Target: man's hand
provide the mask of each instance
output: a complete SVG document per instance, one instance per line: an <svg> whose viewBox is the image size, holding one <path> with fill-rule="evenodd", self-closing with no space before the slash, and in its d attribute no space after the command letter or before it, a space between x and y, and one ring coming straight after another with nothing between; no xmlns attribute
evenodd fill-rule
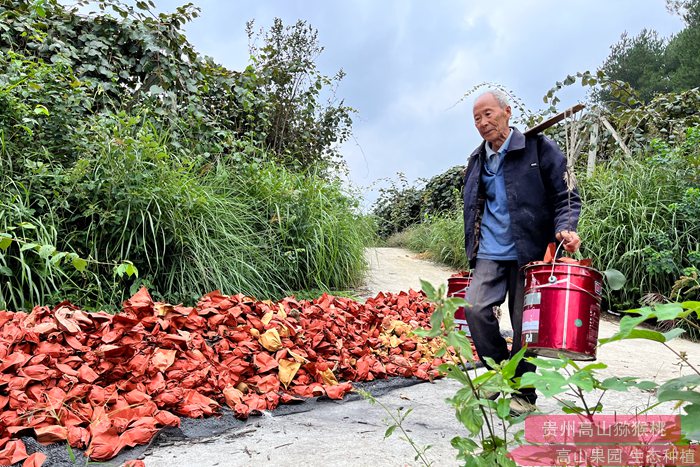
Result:
<svg viewBox="0 0 700 467"><path fill-rule="evenodd" d="M574 231L563 230L556 234L556 238L559 242L563 242L563 246L566 251L572 253L578 250L581 242L578 234Z"/></svg>

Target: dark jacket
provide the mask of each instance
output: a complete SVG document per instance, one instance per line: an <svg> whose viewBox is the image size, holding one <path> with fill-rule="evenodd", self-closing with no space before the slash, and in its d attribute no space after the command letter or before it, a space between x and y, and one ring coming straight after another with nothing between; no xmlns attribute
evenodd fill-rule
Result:
<svg viewBox="0 0 700 467"><path fill-rule="evenodd" d="M569 191L564 176L566 169L566 159L555 143L541 134L525 136L513 127L513 134L503 162L503 170L512 235L517 251L518 261L521 266L536 260L542 260L548 243L555 241L555 233L563 230L576 231L581 205L577 190ZM467 257L473 268L478 248L481 222L484 209L485 198L481 181L481 173L485 150L485 141L469 156L464 178L464 215L465 245Z"/></svg>

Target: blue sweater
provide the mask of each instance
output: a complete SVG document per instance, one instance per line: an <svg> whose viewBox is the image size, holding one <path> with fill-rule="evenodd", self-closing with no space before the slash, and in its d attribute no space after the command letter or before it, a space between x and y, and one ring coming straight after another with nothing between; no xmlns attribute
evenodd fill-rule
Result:
<svg viewBox="0 0 700 467"><path fill-rule="evenodd" d="M492 150L487 143L485 146L486 160L494 153L498 162L491 168L487 162L483 164L481 172L481 182L484 188L485 204L480 233L480 246L477 256L479 258L494 260L518 260L517 253L510 229L510 217L508 209L506 189L503 174L503 160L506 156L513 131L509 135L497 153Z"/></svg>

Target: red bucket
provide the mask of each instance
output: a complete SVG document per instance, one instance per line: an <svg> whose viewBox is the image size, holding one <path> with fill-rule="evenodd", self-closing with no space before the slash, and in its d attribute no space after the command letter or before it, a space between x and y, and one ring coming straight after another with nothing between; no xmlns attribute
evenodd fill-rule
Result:
<svg viewBox="0 0 700 467"><path fill-rule="evenodd" d="M574 360L595 360L600 316L600 308L603 278L601 273L594 269L576 264L539 262L529 264L524 267L525 277L525 288L522 331L522 345L527 345L529 354L546 357L557 358L561 355Z"/></svg>
<svg viewBox="0 0 700 467"><path fill-rule="evenodd" d="M457 297L466 299L467 290L471 281L471 272L467 272L464 277L449 277L447 283L448 283L447 296L450 297ZM467 336L471 336L471 334L466 320L466 316L464 307L459 307L455 312L455 325L456 329L464 331Z"/></svg>

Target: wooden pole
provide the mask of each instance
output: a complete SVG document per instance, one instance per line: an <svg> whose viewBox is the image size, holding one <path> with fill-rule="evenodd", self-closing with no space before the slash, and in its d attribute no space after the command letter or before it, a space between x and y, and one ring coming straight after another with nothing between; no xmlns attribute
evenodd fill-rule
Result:
<svg viewBox="0 0 700 467"><path fill-rule="evenodd" d="M598 122L595 122L592 126L590 136L589 151L588 155L587 168L587 177L590 177L593 173L595 166L597 155L598 136L599 126Z"/></svg>
<svg viewBox="0 0 700 467"><path fill-rule="evenodd" d="M536 134L541 132L549 128L555 124L576 113L586 107L582 104L576 104L568 109L529 129L524 132L525 135Z"/></svg>
<svg viewBox="0 0 700 467"><path fill-rule="evenodd" d="M610 131L614 139L618 144L626 155L629 156L631 155L631 151L627 147L619 135L612 126L608 120L604 117L600 115L600 120L609 132Z"/></svg>

